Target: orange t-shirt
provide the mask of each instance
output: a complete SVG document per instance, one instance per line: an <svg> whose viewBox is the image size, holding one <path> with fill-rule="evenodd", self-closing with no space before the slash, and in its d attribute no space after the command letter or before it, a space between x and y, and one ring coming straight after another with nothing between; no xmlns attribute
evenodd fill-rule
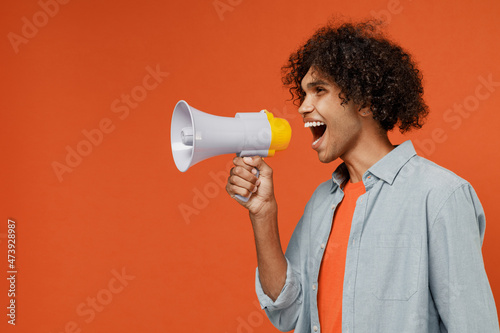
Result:
<svg viewBox="0 0 500 333"><path fill-rule="evenodd" d="M322 333L342 333L342 305L343 285L346 255L350 232L351 224L357 200L366 190L362 181L355 183L348 181L344 188L344 198L337 208L333 220L333 224L323 258L319 274L318 289L318 310L321 329Z"/></svg>

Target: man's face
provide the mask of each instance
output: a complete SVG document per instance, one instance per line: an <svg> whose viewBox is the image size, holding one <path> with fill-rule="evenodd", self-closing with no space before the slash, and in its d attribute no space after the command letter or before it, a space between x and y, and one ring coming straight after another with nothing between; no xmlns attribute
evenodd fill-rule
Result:
<svg viewBox="0 0 500 333"><path fill-rule="evenodd" d="M309 127L313 135L312 144L312 148L317 151L319 160L324 163L328 163L333 161L340 157L343 159L357 145L362 128L361 117L359 113L359 107L355 106L351 100L348 104L341 105L342 101L339 96L340 89L323 75L312 67L311 67L301 83L302 88L305 93L305 98L298 110L304 119L305 127Z"/></svg>

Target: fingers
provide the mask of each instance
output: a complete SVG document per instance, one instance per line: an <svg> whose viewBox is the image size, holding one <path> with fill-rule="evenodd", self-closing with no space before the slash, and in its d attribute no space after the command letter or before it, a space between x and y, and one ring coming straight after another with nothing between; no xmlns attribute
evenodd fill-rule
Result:
<svg viewBox="0 0 500 333"><path fill-rule="evenodd" d="M236 194L247 197L252 193L256 192L259 181L257 177L256 178L257 169L243 162L241 158L238 157L233 160L234 165L236 166L231 169L226 187L226 191L232 196Z"/></svg>
<svg viewBox="0 0 500 333"><path fill-rule="evenodd" d="M228 180L230 184L247 190L252 193L256 191L257 187L256 185L258 181L257 177L253 174L247 170L241 167L236 166L231 170L231 174Z"/></svg>
<svg viewBox="0 0 500 333"><path fill-rule="evenodd" d="M258 156L255 156L251 157L246 157L242 158L242 162L248 166L250 167L254 167L259 170L260 174L266 176L271 176L272 174L272 168L266 163L262 157Z"/></svg>
<svg viewBox="0 0 500 333"><path fill-rule="evenodd" d="M246 162L246 161L250 161L253 159L250 157L236 157L233 159L233 163L235 166L239 166L242 167L247 170L251 172L255 175L257 172L257 168L256 168L252 165ZM258 157L256 158L261 158L259 157Z"/></svg>

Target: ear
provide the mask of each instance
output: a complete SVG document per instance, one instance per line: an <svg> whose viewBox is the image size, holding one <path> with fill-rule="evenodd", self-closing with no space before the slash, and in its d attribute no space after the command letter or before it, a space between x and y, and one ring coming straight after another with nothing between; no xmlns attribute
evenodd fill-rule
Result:
<svg viewBox="0 0 500 333"><path fill-rule="evenodd" d="M369 106L363 106L365 107L360 107L358 111L359 115L363 117L367 117L370 116L371 112L371 111Z"/></svg>

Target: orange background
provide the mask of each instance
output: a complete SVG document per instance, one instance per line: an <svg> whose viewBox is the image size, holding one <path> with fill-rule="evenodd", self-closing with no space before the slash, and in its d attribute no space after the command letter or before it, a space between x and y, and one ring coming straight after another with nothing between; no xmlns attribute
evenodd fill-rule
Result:
<svg viewBox="0 0 500 333"><path fill-rule="evenodd" d="M499 162L498 135L500 86L481 87L481 77L500 83L498 52L500 2L494 0L433 2L429 0L321 1L208 0L204 1L75 1L50 7L54 16L44 20L39 1L7 1L0 4L0 45L2 58L0 111L2 115L1 148L0 259L1 276L7 275L6 244L7 218L15 218L17 225L17 327L8 326L5 307L8 303L6 278L0 281L0 329L21 332L174 332L179 331L228 332L275 332L256 304L254 280L256 262L252 232L246 211L227 196L222 185L231 156L220 156L203 162L182 174L175 167L170 150L170 120L174 104L181 99L206 112L231 117L237 112L266 109L290 121L293 133L289 149L267 160L274 169L282 242L285 247L306 203L317 184L329 178L336 165L321 165L310 145L312 139L280 83L280 68L290 54L333 14L358 19L381 15L388 21L387 34L413 54L425 76L425 97L432 113L424 129L404 135L391 134L394 144L412 138L420 154L450 169L472 183L482 201L488 221L483 253L490 282L498 303L500 296L500 270L497 264L500 231L499 178L495 176ZM64 172L60 182L51 164L65 163L66 147L85 149L83 131L97 129L103 118L113 128L71 172ZM33 15L40 26L36 34L14 48L8 36L22 35L24 18L33 23ZM149 68L169 73L152 90L140 90ZM147 93L126 115L121 95ZM89 302L96 297L102 306L92 317ZM113 270L127 274L129 280L121 284L113 275ZM456 113L452 107L465 103L472 112ZM182 215L180 209L188 209L190 214ZM217 13L216 4L225 11Z"/></svg>

